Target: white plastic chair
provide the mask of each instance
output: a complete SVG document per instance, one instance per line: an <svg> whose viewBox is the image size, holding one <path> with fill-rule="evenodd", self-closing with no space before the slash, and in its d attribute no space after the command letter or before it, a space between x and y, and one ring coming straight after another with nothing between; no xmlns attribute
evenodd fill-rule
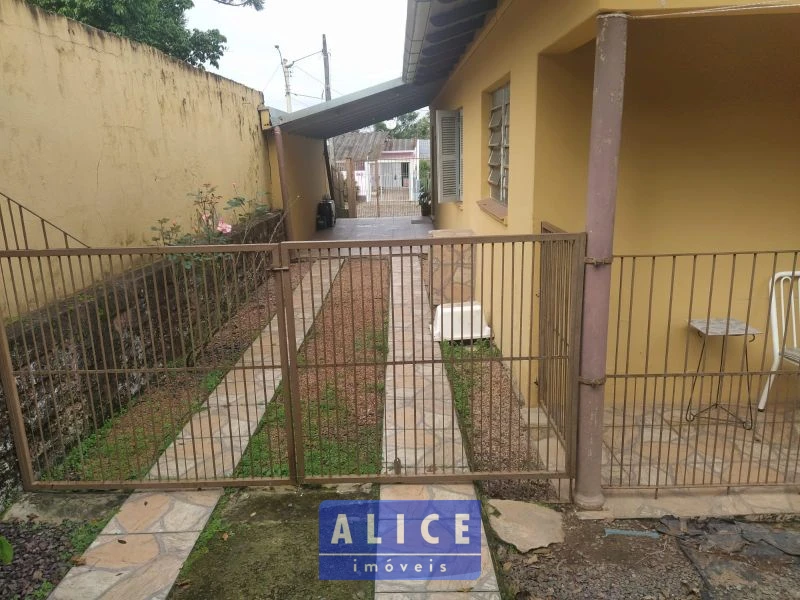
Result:
<svg viewBox="0 0 800 600"><path fill-rule="evenodd" d="M776 375L776 371L780 368L782 361L788 361L800 367L800 271L777 272L770 283L770 293L771 297L770 316L771 335L773 350L773 361L766 384L762 392L758 406L758 411L764 411L769 393Z"/></svg>

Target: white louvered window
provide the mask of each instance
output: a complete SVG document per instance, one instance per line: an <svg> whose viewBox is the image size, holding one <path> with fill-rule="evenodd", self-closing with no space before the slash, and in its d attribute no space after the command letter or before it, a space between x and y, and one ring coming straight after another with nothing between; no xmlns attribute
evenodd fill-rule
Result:
<svg viewBox="0 0 800 600"><path fill-rule="evenodd" d="M441 203L461 201L463 186L462 182L463 176L462 151L463 147L462 118L462 110L437 110L436 114L436 141L437 201Z"/></svg>
<svg viewBox="0 0 800 600"><path fill-rule="evenodd" d="M489 130L489 137L488 179L491 198L504 205L508 204L509 150L510 87L509 83L491 93L491 106L488 126Z"/></svg>

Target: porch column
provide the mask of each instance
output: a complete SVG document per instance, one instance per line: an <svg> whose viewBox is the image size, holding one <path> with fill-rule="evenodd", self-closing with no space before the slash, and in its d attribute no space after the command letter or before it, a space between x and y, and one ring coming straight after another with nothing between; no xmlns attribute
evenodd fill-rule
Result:
<svg viewBox="0 0 800 600"><path fill-rule="evenodd" d="M604 398L613 241L625 75L628 19L626 14L613 13L597 16L597 30L586 210L587 264L585 269L582 326L580 392L579 396L576 485L575 501L584 509L600 509L604 503L601 480Z"/></svg>

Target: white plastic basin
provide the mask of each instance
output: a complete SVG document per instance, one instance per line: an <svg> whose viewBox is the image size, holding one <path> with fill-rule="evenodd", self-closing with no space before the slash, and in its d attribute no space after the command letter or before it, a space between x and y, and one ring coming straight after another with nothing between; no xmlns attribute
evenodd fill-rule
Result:
<svg viewBox="0 0 800 600"><path fill-rule="evenodd" d="M434 341L462 341L489 338L491 337L491 329L487 326L483 316L481 304L476 302L464 302L466 303L444 304L436 307L432 331Z"/></svg>

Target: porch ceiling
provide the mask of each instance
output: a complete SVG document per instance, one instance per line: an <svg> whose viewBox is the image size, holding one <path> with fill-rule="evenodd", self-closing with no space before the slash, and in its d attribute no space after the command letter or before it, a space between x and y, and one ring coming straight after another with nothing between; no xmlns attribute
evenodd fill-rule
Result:
<svg viewBox="0 0 800 600"><path fill-rule="evenodd" d="M406 83L400 78L296 112L288 113L272 108L264 109L269 111L269 126L280 126L283 132L321 139L330 138L366 127L374 124L427 106L440 88L441 81L437 80L421 84Z"/></svg>
<svg viewBox="0 0 800 600"><path fill-rule="evenodd" d="M409 0L407 13L406 38L404 54L403 74L404 80L420 84L441 79L449 74L458 62L477 33L484 25L488 15L497 7L498 0Z"/></svg>

